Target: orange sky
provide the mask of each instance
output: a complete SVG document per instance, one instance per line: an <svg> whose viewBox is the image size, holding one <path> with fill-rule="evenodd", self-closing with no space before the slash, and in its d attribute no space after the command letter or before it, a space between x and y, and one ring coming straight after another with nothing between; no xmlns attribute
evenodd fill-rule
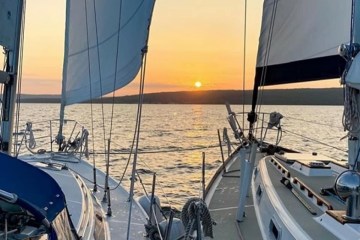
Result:
<svg viewBox="0 0 360 240"><path fill-rule="evenodd" d="M150 36L145 92L195 90L194 83L200 80L203 90L216 89L242 89L243 51L244 0L233 0L222 1L214 0L183 0L179 1L167 0L156 0ZM27 1L22 92L37 94L60 94L63 50L65 5L65 0L34 0ZM246 89L251 89L253 84L256 53L262 7L262 0L250 0L248 4L247 36ZM317 83L285 86L281 87L339 87L338 81L334 80ZM134 94L138 92L138 77L133 83L123 89L118 91L118 95Z"/></svg>

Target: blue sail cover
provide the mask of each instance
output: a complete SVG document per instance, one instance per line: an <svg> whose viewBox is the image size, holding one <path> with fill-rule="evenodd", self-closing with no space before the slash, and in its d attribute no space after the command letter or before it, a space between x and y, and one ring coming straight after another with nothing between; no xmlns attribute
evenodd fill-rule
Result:
<svg viewBox="0 0 360 240"><path fill-rule="evenodd" d="M47 218L50 222L54 220L57 215L65 208L65 197L60 187L53 178L43 171L31 165L16 158L7 155L3 153L0 153L0 189L10 193L16 194L21 201L16 202L21 206L21 203L26 202L22 207L26 209L28 204L33 208L42 213L43 216ZM31 210L27 209L31 212Z"/></svg>

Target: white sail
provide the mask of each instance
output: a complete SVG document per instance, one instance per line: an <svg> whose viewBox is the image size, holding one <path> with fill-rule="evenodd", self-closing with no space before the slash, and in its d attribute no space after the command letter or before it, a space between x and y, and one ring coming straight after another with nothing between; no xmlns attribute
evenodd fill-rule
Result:
<svg viewBox="0 0 360 240"><path fill-rule="evenodd" d="M63 91L62 96L64 105L67 105L84 101L102 96L126 85L134 79L137 74L142 63L142 49L147 46L148 30L151 18L154 2L154 0L108 0L104 1L86 0L86 7L84 0L68 0L67 7L65 51L64 59L63 80Z"/></svg>
<svg viewBox="0 0 360 240"><path fill-rule="evenodd" d="M258 76L262 71L262 67L266 66L271 67L267 69L268 79L265 84L273 84L302 81L316 80L336 77L342 73L342 68L346 62L340 58L337 51L340 44L346 43L350 42L351 0L266 0L264 2L262 23L257 60Z"/></svg>
<svg viewBox="0 0 360 240"><path fill-rule="evenodd" d="M0 45L4 47L9 50L14 50L16 39L16 31L17 21L18 17L17 16L19 13L19 1L17 0L0 0Z"/></svg>

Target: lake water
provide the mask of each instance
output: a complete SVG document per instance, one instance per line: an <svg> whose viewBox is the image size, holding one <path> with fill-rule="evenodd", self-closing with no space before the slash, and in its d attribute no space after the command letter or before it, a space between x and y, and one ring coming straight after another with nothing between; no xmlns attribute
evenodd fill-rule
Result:
<svg viewBox="0 0 360 240"><path fill-rule="evenodd" d="M138 168L151 169L157 173L157 186L156 191L165 205L171 205L180 209L185 202L187 198L201 195L201 172L202 152L205 152L206 164L206 180L209 181L212 175L221 164L221 157L218 140L217 129L230 128L226 120L227 112L225 106L221 105L150 105L143 106L143 113L139 149L145 152L139 154ZM338 160L344 160L348 157L346 151L347 139L339 140L345 136L341 123L343 106L263 106L260 111L267 112L277 111L284 115L282 122L283 134L280 145L304 152L317 152L334 158ZM137 105L119 105L114 106L114 119L112 124L111 143L112 148L111 165L111 174L117 178L121 176L128 160L128 155L122 153L129 150L133 138ZM20 129L28 121L32 121L35 137L40 136L48 124L47 120L58 119L59 104L22 104L20 118ZM104 140L109 138L112 110L111 105L99 105L93 105L94 145L90 143L91 152L93 145L96 152L104 152ZM91 108L89 104L69 106L66 110L66 118L76 120L88 128L91 134ZM151 188L152 175L140 175L149 192ZM105 169L104 156L95 161L100 168ZM267 139L276 139L276 131L268 131ZM242 113L242 106L232 106L234 112ZM142 190L139 182L136 190ZM128 171L126 177L127 181L131 172ZM235 141L229 129L229 136ZM52 128L54 135L58 129ZM242 122L242 116L239 116L239 122ZM104 119L100 113L104 111ZM125 184L128 187L128 180ZM246 106L247 111L250 106Z"/></svg>

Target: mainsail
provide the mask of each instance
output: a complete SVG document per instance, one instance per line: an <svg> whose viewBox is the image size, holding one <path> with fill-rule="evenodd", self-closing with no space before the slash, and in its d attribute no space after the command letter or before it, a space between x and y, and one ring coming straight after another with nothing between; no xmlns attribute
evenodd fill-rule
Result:
<svg viewBox="0 0 360 240"><path fill-rule="evenodd" d="M338 48L341 44L350 42L351 8L352 0L347 0L264 0L263 14L257 61L255 84L255 88L259 86L327 79L336 78L342 75L345 64L345 60L338 55Z"/></svg>
<svg viewBox="0 0 360 240"><path fill-rule="evenodd" d="M67 0L67 6L65 48L63 72L63 81L62 104L67 105L84 101L102 96L126 85L134 79L137 74L142 63L143 51L147 46L148 32L153 8L154 4L154 0L109 0L105 1L87 0L83 1L75 0Z"/></svg>
<svg viewBox="0 0 360 240"><path fill-rule="evenodd" d="M21 10L19 8L19 1L15 0L4 0L0 1L0 45L4 47L9 50L14 50L16 42L17 31L16 33L16 31L18 23L17 24L18 18L19 20L18 15Z"/></svg>

